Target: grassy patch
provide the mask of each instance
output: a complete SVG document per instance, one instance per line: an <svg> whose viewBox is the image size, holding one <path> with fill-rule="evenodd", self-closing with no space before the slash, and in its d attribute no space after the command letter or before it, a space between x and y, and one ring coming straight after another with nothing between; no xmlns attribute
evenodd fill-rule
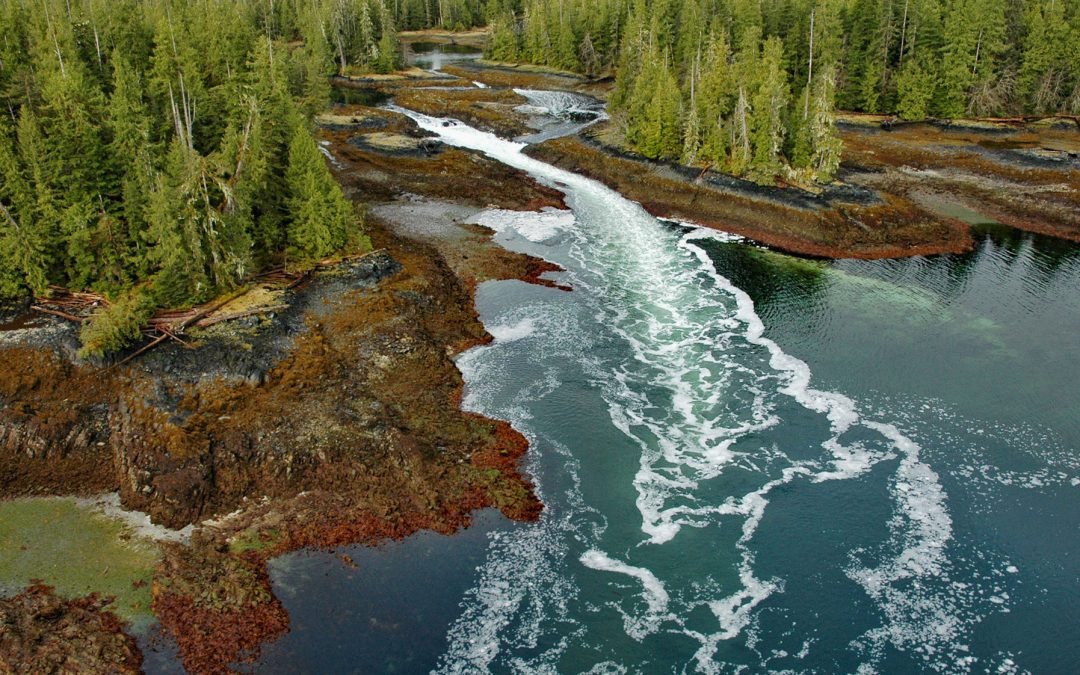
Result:
<svg viewBox="0 0 1080 675"><path fill-rule="evenodd" d="M270 550L279 545L283 539L283 534L278 528L262 529L253 527L241 532L232 539L229 546L230 553L238 554L248 551L260 552Z"/></svg>
<svg viewBox="0 0 1080 675"><path fill-rule="evenodd" d="M480 59L475 62L482 66L498 68L508 68L527 73L553 75L575 79L584 79L580 74L570 71L547 66L533 64L514 62L506 62Z"/></svg>
<svg viewBox="0 0 1080 675"><path fill-rule="evenodd" d="M0 592L11 594L21 591L33 579L40 579L47 585L54 586L59 596L76 599L94 592L117 598L112 610L123 618L137 624L150 621L150 581L161 552L154 542L134 535L126 525L80 506L72 499L34 498L0 502Z"/></svg>

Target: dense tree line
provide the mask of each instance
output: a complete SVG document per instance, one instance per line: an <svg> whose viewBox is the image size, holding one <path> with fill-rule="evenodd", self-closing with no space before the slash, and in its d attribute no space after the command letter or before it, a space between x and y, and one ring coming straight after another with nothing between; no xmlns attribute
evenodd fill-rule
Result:
<svg viewBox="0 0 1080 675"><path fill-rule="evenodd" d="M493 34L488 55L495 60L530 62L594 75L615 74L618 79L611 107L623 129L627 145L647 156L707 164L767 181L778 174L799 180L827 180L836 169L840 148L833 126L833 108L897 114L906 119L1030 113L1080 112L1080 0L653 0L508 0L488 4Z"/></svg>
<svg viewBox="0 0 1080 675"><path fill-rule="evenodd" d="M461 30L486 25L490 0L390 0L398 26L403 30L416 30L436 27L449 30Z"/></svg>
<svg viewBox="0 0 1080 675"><path fill-rule="evenodd" d="M312 133L312 115L329 100L329 76L336 68L393 69L399 57L392 11L380 0L0 0L0 299L27 293L48 294L50 285L97 290L112 300L111 307L86 325L83 340L88 353L103 353L136 336L142 323L156 308L202 302L267 265L317 260L345 248L367 246L359 216L332 177Z"/></svg>

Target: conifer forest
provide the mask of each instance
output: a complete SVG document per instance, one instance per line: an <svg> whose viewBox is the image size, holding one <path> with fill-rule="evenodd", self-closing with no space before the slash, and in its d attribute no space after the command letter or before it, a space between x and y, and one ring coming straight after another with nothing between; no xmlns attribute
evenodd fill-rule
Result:
<svg viewBox="0 0 1080 675"><path fill-rule="evenodd" d="M1080 0L0 0L0 673L704 673L1077 673L1080 526L1080 94Z"/></svg>
<svg viewBox="0 0 1080 675"><path fill-rule="evenodd" d="M628 146L649 157L708 163L737 175L771 176L782 169L826 181L836 172L841 151L833 126L834 109L895 114L907 120L1069 112L1080 112L1080 4L1072 0L658 0L527 0L492 14L491 58L502 61L526 61L588 74L615 74L617 81L610 107L622 120Z"/></svg>
<svg viewBox="0 0 1080 675"><path fill-rule="evenodd" d="M100 354L123 344L155 309L200 302L270 265L311 262L340 251L366 247L362 219L334 182L312 133L313 115L329 102L329 76L393 71L403 65L398 30L432 28L451 30L490 25L487 56L494 61L538 64L615 81L609 107L621 145L646 157L708 167L768 184L778 177L799 184L829 182L838 170L842 148L834 123L835 110L887 112L905 120L1080 112L1080 3L1072 0L450 0L3 0L0 4L0 93L5 113L0 119L0 297L47 293L51 285L102 292L114 302L83 329L87 353Z"/></svg>

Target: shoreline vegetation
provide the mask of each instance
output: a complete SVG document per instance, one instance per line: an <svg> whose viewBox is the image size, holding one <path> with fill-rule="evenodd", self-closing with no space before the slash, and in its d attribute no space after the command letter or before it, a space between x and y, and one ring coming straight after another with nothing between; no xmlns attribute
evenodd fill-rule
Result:
<svg viewBox="0 0 1080 675"><path fill-rule="evenodd" d="M705 75L685 36L664 49L689 55L646 77L642 63L660 64L666 23L708 3L568 2L570 36L553 33L553 2L495 3L493 29L475 29L493 15L480 0L246 3L220 0L198 7L162 0L135 11L136 2L46 3L48 18L8 0L0 2L0 24L17 27L19 55L3 46L0 91L10 112L0 124L0 246L5 264L0 328L0 499L31 521L41 496L94 497L115 492L122 506L187 533L176 542L102 526L93 545L154 547L132 575L135 598L144 597L190 673L224 672L288 629L288 616L271 589L266 562L287 551L398 539L424 528L448 534L468 524L471 512L492 506L514 520L535 520L542 508L521 468L528 442L507 424L460 411L463 382L452 357L491 339L477 319L473 296L478 283L510 278L563 290L547 262L504 250L473 219L489 207L525 211L566 207L562 194L482 155L437 143L405 116L377 107L386 100L513 138L533 131L517 89L561 89L616 103L613 119L529 148L531 155L604 182L659 216L721 229L805 256L878 258L967 251L971 224L989 220L1080 242L1080 132L1072 119L896 123L896 116L837 112L826 96L816 103L829 131L800 150L758 123L764 171L730 171L731 144L714 157L684 154L691 109L660 100L632 104L643 77L680 80L663 88L699 105ZM91 573L70 570L18 584L23 593L1 601L0 669L73 667L106 657L137 672L141 658L109 598L69 590ZM863 73L859 92L879 91L880 107L903 99L904 62L925 66L940 36L907 37L861 51L885 50L886 73ZM488 49L487 59L447 63L438 75L402 63L400 47L422 42ZM506 35L512 11L518 57L539 25L567 60L511 63ZM777 16L763 17L745 58L776 60ZM801 3L790 44L818 33L827 3ZM671 132L632 131L634 116L666 124L677 107L679 148L656 153ZM633 84L617 76L619 35L641 48ZM913 0L919 11L894 25L893 33L952 17ZM772 74L821 88L793 57L773 64ZM719 37L719 21L694 23L702 46ZM1073 75L1047 66L1063 102ZM737 87L732 111L707 111L730 138ZM995 69L1025 57L993 47ZM590 22L613 21L606 49ZM41 641L60 625L79 640ZM345 101L328 109L330 82ZM858 0L851 11L867 14L874 2ZM86 127L61 124L75 110ZM626 21L640 23L636 37L627 37ZM836 101L851 93L836 80ZM992 112L1032 113L1007 105Z"/></svg>

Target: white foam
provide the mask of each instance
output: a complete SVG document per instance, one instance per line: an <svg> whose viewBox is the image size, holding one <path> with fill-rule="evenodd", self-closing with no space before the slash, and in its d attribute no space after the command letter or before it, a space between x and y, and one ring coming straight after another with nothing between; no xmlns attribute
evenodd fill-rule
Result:
<svg viewBox="0 0 1080 675"><path fill-rule="evenodd" d="M548 207L538 212L526 212L496 209L485 211L475 216L473 220L478 224L491 229L498 233L513 232L534 243L544 243L558 237L560 233L573 226L575 218L572 212Z"/></svg>
<svg viewBox="0 0 1080 675"><path fill-rule="evenodd" d="M703 239L710 239L722 243L745 243L749 240L740 235L706 226L689 220L679 219L657 218L663 222L669 222L687 228L694 230L694 239L698 240Z"/></svg>
<svg viewBox="0 0 1080 675"><path fill-rule="evenodd" d="M334 167L339 169L343 166L336 157L332 153L329 148L329 142L324 141L319 144L319 150L331 163Z"/></svg>
<svg viewBox="0 0 1080 675"><path fill-rule="evenodd" d="M699 229L687 234L679 244L694 253L705 268L711 271L721 290L733 296L739 306L735 317L746 325L746 339L752 343L766 348L771 355L770 365L775 369L789 374L788 384L781 391L789 395L806 408L826 415L832 426L834 438L844 433L860 420L853 401L842 394L821 391L810 388L811 371L806 363L786 353L771 339L764 337L765 330L763 322L756 312L753 301L745 291L736 287L727 279L718 273L705 250L691 243L696 240L716 238L715 230ZM839 475L846 477L853 475L849 469L839 471ZM851 456L841 458L844 464L850 465ZM866 467L859 465L856 470L864 471Z"/></svg>
<svg viewBox="0 0 1080 675"><path fill-rule="evenodd" d="M594 665L590 670L586 671L586 675L626 675L629 671L627 667L621 664L616 663L612 661L607 661Z"/></svg>
<svg viewBox="0 0 1080 675"><path fill-rule="evenodd" d="M641 209L600 184L524 156L523 144L506 141L457 123L403 111L449 144L476 149L564 190L574 213L558 212L553 226L543 223L542 215L490 211L485 225L542 243L566 233L579 268L573 284L586 291L578 301L593 302L597 323L619 336L630 350L632 359L619 368L592 373L608 404L612 423L640 448L640 462L634 480L645 545L677 547L681 528L714 526L724 519L742 519L736 586L705 600L719 627L713 632L682 629L702 644L694 659L698 670L712 672L719 643L743 634L763 601L784 588L784 580L757 578L752 543L774 490L795 480L822 482L860 477L885 460L899 459L891 492L897 513L890 523L890 541L879 564L848 569L881 611L886 624L865 636L873 650L888 642L900 649L913 649L910 615L940 635L919 634L922 644L941 651L954 642L960 626L956 607L932 594L911 591L911 581L938 578L947 567L946 547L953 533L945 493L936 474L920 457L920 447L893 425L863 420L853 400L842 394L812 388L810 368L770 339L750 297L718 272L704 249L693 242L706 238L725 240L722 232L698 229L678 238ZM830 432L820 446L826 453L822 461L795 462L777 450L777 465L762 486L718 504L696 499L701 485L737 465L753 466L759 458L742 458L737 441L777 424L776 393L827 419ZM618 603L627 634L635 640L652 633L667 616L681 626L680 614L702 604L701 598L676 603L668 594L663 580L647 568L616 560L594 543L580 559L587 566L634 577L641 582L646 611L637 613ZM843 442L844 437L857 426L877 433L879 440ZM661 405L647 393L659 387L671 397ZM688 266L679 249L697 259L698 266ZM529 580L507 581L515 589Z"/></svg>
<svg viewBox="0 0 1080 675"><path fill-rule="evenodd" d="M457 360L467 385L464 408L509 421L529 438L531 449L526 468L534 478L536 493L547 506L538 523L524 524L489 536L489 556L479 569L477 584L467 593L462 605L463 612L448 632L448 648L435 670L447 673L518 672L555 673L559 655L584 633L571 617L570 602L581 594L574 579L561 568L573 542L598 539L604 528L603 518L584 503L578 480L578 461L569 448L547 439L542 442L530 432L527 405L546 398L563 384L558 373L547 370L519 388L509 402L500 392L500 384L522 380L522 374L500 353L515 349L513 342L500 341L468 351ZM545 346L560 351L560 362L577 362L590 344L570 315L554 311L541 303L514 308L503 319L505 326L514 327L531 322L544 326ZM561 479L568 484L556 500L548 498L548 480L537 470L543 453L554 455ZM514 654L512 649L524 649L529 657Z"/></svg>
<svg viewBox="0 0 1080 675"><path fill-rule="evenodd" d="M586 96L569 92L548 90L514 89L515 93L527 99L530 102L517 108L526 112L536 112L562 118L567 118L573 116L586 116L601 119L607 118L607 114L602 104L595 100Z"/></svg>
<svg viewBox="0 0 1080 675"><path fill-rule="evenodd" d="M602 551L591 549L580 556L580 562L591 569L626 575L637 579L643 587L642 596L647 606L647 611L643 616L635 617L625 614L625 629L628 635L639 641L648 635L658 631L663 620L667 618L668 606L670 599L664 584L650 570L630 565L613 559Z"/></svg>
<svg viewBox="0 0 1080 675"><path fill-rule="evenodd" d="M534 334L536 327L536 321L532 318L525 318L513 324L492 326L487 328L488 332L494 337L496 341L504 343L515 342L526 338Z"/></svg>
<svg viewBox="0 0 1080 675"><path fill-rule="evenodd" d="M748 295L717 273L705 250L691 244L695 239L716 238L712 231L697 230L686 235L680 244L690 248L707 268L713 271L720 286L736 298L739 307L738 318L746 324L746 339L769 350L771 368L788 373L787 383L779 389L809 410L827 415L833 435L821 445L833 457L830 469L813 475L813 481L843 480L861 476L892 453L871 452L860 443L843 444L839 439L857 424L878 432L902 456L892 493L900 512L890 523L893 539L901 551L877 567L852 569L848 572L882 608L888 622L881 630L867 633L872 641L887 640L902 650L919 644L945 647L954 644L960 633L960 620L948 603L907 588L905 581L914 577L931 578L940 576L947 561L945 549L952 536L952 522L945 504L946 496L936 473L920 459L920 447L893 425L862 420L853 401L842 394L812 389L810 368L802 361L785 353L775 342L764 336L764 326ZM730 617L742 598L736 594L725 604L715 608ZM921 617L917 623L910 620L912 613ZM731 634L728 630L719 635L724 640Z"/></svg>

